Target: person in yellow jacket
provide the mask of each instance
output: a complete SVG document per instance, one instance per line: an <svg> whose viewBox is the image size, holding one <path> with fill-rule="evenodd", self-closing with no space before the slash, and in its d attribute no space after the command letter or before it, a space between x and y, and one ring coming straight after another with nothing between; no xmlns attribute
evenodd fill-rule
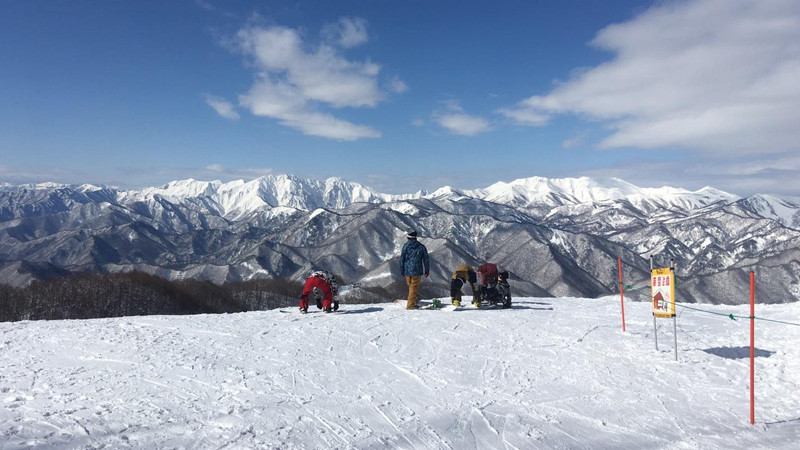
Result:
<svg viewBox="0 0 800 450"><path fill-rule="evenodd" d="M469 283L471 287L473 295L473 303L480 307L479 293L477 286L476 288L477 277L476 272L468 265L465 264L458 266L452 276L450 289L451 293L451 301L454 306L461 306L462 293L461 288L465 283Z"/></svg>

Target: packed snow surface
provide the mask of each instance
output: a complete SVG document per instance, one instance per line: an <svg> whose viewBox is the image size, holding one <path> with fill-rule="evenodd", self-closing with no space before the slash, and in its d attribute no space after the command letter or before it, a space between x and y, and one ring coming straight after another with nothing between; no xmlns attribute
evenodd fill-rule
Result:
<svg viewBox="0 0 800 450"><path fill-rule="evenodd" d="M659 351L655 347L650 304L626 303L627 332L621 330L619 298L601 299L549 298L516 299L513 309L404 310L404 304L344 305L339 313L300 315L294 308L226 315L128 317L100 320L0 323L0 449L44 448L408 448L431 449L672 448L676 449L795 448L800 440L800 332L799 326L756 321L756 425L749 425L749 320L733 321L721 314L749 315L748 307L710 306L702 308L720 315L678 308L678 362L674 362L672 320L658 319ZM792 322L800 316L800 304L757 306L756 316Z"/></svg>

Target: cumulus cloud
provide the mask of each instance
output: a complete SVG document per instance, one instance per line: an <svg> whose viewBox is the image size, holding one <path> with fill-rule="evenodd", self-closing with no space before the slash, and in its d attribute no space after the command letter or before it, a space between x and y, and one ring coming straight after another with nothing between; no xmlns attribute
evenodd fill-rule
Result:
<svg viewBox="0 0 800 450"><path fill-rule="evenodd" d="M407 84L402 80L398 77L394 76L390 82L390 90L395 93L402 93L408 91L409 88Z"/></svg>
<svg viewBox="0 0 800 450"><path fill-rule="evenodd" d="M475 116L459 113L453 114L446 114L439 116L435 116L434 119L438 124L453 134L468 136L473 136L487 131L491 128L485 119Z"/></svg>
<svg viewBox="0 0 800 450"><path fill-rule="evenodd" d="M250 27L240 30L237 36L240 49L253 60L253 65L257 70L255 82L248 92L239 96L239 104L256 115L277 119L283 125L299 130L305 134L340 140L351 140L380 137L380 132L368 126L354 124L336 117L322 108L354 108L375 107L387 96L378 86L378 77L381 67L371 61L357 62L345 59L334 46L323 43L314 48L309 48L298 31L288 27L274 26L270 27ZM359 41L359 30L365 30L365 21L352 19L343 19L336 26L339 31L338 45L350 46Z"/></svg>
<svg viewBox="0 0 800 450"><path fill-rule="evenodd" d="M206 103L210 106L221 116L230 120L237 120L240 118L239 114L235 111L235 106L231 103L222 98L216 96L210 95L206 95L205 98Z"/></svg>
<svg viewBox="0 0 800 450"><path fill-rule="evenodd" d="M613 131L600 145L607 148L624 147L653 148L678 147L710 154L736 154L777 153L796 150L800 141L800 30L800 8L796 0L700 0L660 3L628 22L612 25L600 30L591 44L616 55L612 60L581 72L544 95L533 96L498 112L522 124L542 127L554 114L574 114L607 122Z"/></svg>
<svg viewBox="0 0 800 450"><path fill-rule="evenodd" d="M339 19L336 23L330 24L324 27L322 34L330 41L344 48L352 48L363 44L368 41L367 22L363 18L349 17L344 17Z"/></svg>
<svg viewBox="0 0 800 450"><path fill-rule="evenodd" d="M465 113L459 103L455 101L443 101L444 111L435 112L432 117L433 121L452 134L467 136L473 136L490 130L491 128L488 121L483 118Z"/></svg>
<svg viewBox="0 0 800 450"><path fill-rule="evenodd" d="M541 110L538 110L534 107L529 107L524 101L513 107L499 109L498 112L520 124L530 126L542 126L548 124L550 121L550 114Z"/></svg>
<svg viewBox="0 0 800 450"><path fill-rule="evenodd" d="M562 148L567 149L573 148L582 145L583 141L583 137L579 136L564 140L562 143Z"/></svg>

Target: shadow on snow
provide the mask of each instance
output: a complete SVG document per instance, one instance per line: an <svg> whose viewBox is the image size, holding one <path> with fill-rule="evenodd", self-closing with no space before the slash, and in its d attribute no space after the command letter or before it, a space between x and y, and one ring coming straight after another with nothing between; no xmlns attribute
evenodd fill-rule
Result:
<svg viewBox="0 0 800 450"><path fill-rule="evenodd" d="M716 348L703 349L704 352L727 359L746 359L750 357L750 347L714 347ZM764 350L756 348L754 351L754 357L770 357L775 353L774 351Z"/></svg>

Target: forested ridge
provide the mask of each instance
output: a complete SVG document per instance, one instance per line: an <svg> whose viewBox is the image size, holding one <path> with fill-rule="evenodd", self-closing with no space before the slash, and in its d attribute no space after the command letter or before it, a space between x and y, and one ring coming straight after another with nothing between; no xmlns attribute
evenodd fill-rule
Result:
<svg viewBox="0 0 800 450"><path fill-rule="evenodd" d="M240 312L271 309L296 305L303 286L302 281L283 279L260 279L219 285L211 282L192 279L173 281L142 272L133 271L124 273L101 274L89 273L35 281L23 289L0 283L0 321L78 319L147 315L169 315ZM385 299L391 296L386 290L379 289L369 289L373 302L375 296ZM361 299L357 296L351 296L343 303L358 303Z"/></svg>

